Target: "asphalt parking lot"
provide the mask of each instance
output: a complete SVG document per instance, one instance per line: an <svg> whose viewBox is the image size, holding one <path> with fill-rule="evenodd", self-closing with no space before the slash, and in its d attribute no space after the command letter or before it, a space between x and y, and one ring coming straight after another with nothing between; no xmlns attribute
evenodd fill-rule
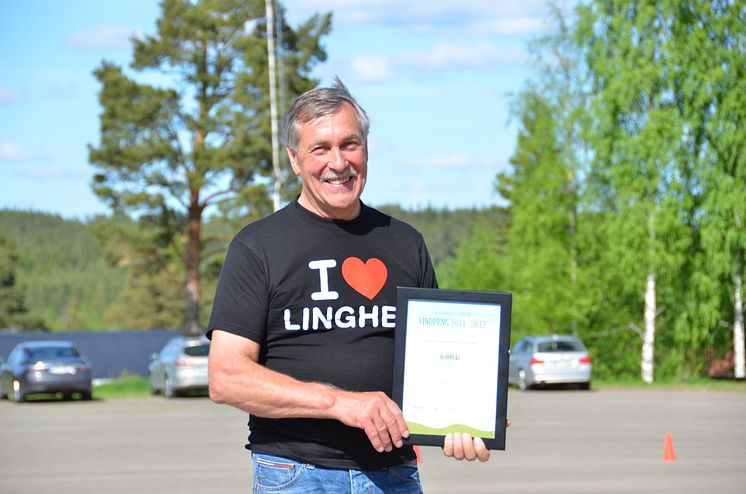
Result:
<svg viewBox="0 0 746 494"><path fill-rule="evenodd" d="M742 493L746 484L746 392L631 390L572 391L566 390L519 392L511 389L507 408L513 424L508 430L506 451L496 451L487 464L459 462L443 457L438 448L422 448L421 474L427 493ZM49 402L16 404L6 401L0 402L0 493L15 494L73 493L206 494L250 492L250 460L244 448L247 416L239 411L212 403L206 398L184 398L169 400L157 397L84 402ZM677 460L663 462L664 433L671 432Z"/></svg>

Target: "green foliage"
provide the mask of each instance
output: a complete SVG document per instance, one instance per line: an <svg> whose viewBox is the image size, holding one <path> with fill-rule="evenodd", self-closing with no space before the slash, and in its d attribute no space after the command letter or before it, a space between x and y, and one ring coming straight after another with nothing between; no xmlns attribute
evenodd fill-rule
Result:
<svg viewBox="0 0 746 494"><path fill-rule="evenodd" d="M28 309L19 328L36 330L81 331L100 329L103 325L103 313L116 296L124 281L124 272L109 265L95 238L84 224L77 221L65 220L58 216L34 212L2 210L0 214L0 226L17 246L16 252L18 259L16 270L17 277L25 292L24 306ZM0 259L7 259L3 254Z"/></svg>
<svg viewBox="0 0 746 494"><path fill-rule="evenodd" d="M505 225L495 224L483 215L476 220L471 233L463 237L461 242L456 248L453 256L441 264L438 274L440 287L447 289L497 291L509 291L506 277L507 265L505 261L506 243Z"/></svg>
<svg viewBox="0 0 746 494"><path fill-rule="evenodd" d="M746 83L745 70L746 13L741 3L724 1L634 2L598 0L579 5L573 18L564 17L559 8L554 8L555 31L533 44L539 64L537 76L514 101L514 114L521 124L510 172L497 175L496 187L509 202L510 223L503 248L490 249L486 230L476 229L445 266L446 280L475 286L499 272L501 289L513 291L513 338L529 333L564 332L581 335L594 358L594 375L602 379L639 379L646 276L656 276L656 318L655 365L658 378L665 380L702 375L712 362L733 351L732 321L736 318L734 287L743 279L746 205L745 143Z"/></svg>
<svg viewBox="0 0 746 494"><path fill-rule="evenodd" d="M396 205L376 206L384 212L411 225L421 232L426 241L432 261L437 268L453 256L456 249L469 235L476 224L483 221L493 225L498 230L502 231L508 220L508 215L504 209L496 207L484 209L459 209L455 210L426 208L412 211L406 210Z"/></svg>
<svg viewBox="0 0 746 494"><path fill-rule="evenodd" d="M510 201L511 225L508 235L507 262L513 269L508 270L509 278L508 287L514 294L514 325L516 338L526 334L575 332L578 324L575 306L578 270L578 262L575 249L577 216L574 186L574 171L567 168L558 138L559 133L554 110L542 97L532 91L522 94L516 108L520 115L521 124L516 151L511 161L513 173L498 175L497 182L501 194Z"/></svg>
<svg viewBox="0 0 746 494"><path fill-rule="evenodd" d="M21 319L26 315L27 311L25 304L25 292L24 288L18 281L16 272L19 259L17 247L13 241L5 235L2 225L0 225L0 328L5 328L13 326L17 327Z"/></svg>

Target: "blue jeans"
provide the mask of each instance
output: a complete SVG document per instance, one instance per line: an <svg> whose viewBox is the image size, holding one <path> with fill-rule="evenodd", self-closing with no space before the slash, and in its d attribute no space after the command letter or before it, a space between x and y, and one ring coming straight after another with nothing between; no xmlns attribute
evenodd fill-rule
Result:
<svg viewBox="0 0 746 494"><path fill-rule="evenodd" d="M337 494L390 494L419 494L423 493L419 478L416 461L398 466L372 470L353 470L328 468L263 454L252 453L252 461L254 472L253 494L273 493L298 494L332 493Z"/></svg>

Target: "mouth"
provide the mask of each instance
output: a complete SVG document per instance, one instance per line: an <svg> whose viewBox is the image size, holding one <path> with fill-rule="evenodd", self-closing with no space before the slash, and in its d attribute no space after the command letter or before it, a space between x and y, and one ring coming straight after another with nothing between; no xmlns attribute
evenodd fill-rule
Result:
<svg viewBox="0 0 746 494"><path fill-rule="evenodd" d="M352 173L347 173L337 176L323 177L322 180L324 182L334 186L341 186L350 183L356 179L356 174Z"/></svg>

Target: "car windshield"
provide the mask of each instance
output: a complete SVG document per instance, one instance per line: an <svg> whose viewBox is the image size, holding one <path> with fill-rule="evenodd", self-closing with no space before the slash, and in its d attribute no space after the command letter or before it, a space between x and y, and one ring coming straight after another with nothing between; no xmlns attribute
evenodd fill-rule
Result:
<svg viewBox="0 0 746 494"><path fill-rule="evenodd" d="M576 352L583 351L582 347L579 343L571 341L551 341L549 342L539 343L538 347L538 351L543 353L550 352Z"/></svg>
<svg viewBox="0 0 746 494"><path fill-rule="evenodd" d="M209 352L209 344L203 344L205 345L190 346L184 347L184 354L188 356L197 357L204 357L208 356Z"/></svg>
<svg viewBox="0 0 746 494"><path fill-rule="evenodd" d="M49 360L71 358L76 358L80 356L79 352L75 348L69 347L41 347L27 350L27 359L34 361Z"/></svg>

